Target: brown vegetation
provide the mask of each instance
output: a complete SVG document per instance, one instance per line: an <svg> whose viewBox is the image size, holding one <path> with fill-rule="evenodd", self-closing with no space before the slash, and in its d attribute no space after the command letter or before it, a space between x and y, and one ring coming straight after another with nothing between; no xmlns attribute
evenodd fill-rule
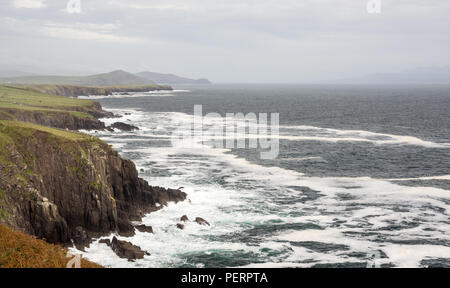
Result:
<svg viewBox="0 0 450 288"><path fill-rule="evenodd" d="M5 226L0 225L0 268L65 268L70 259L67 256L67 250L57 245L50 244L44 241L17 231L15 231ZM81 259L81 268L103 268L100 265L90 262L85 259Z"/></svg>

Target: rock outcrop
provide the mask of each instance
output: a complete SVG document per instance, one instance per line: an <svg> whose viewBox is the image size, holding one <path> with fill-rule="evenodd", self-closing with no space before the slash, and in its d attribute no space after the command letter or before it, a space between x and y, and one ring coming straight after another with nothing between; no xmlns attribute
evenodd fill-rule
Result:
<svg viewBox="0 0 450 288"><path fill-rule="evenodd" d="M150 226L142 225L138 225L134 227L136 228L136 229L141 232L146 233L153 233L153 228Z"/></svg>
<svg viewBox="0 0 450 288"><path fill-rule="evenodd" d="M112 245L111 244L111 240L109 239L103 239L99 240L99 243L104 244L106 244L108 246Z"/></svg>
<svg viewBox="0 0 450 288"><path fill-rule="evenodd" d="M0 117L0 119L19 121L32 123L45 126L63 129L76 130L105 130L105 124L89 114L75 113L68 111L24 111L24 110L9 108L11 109L2 109L2 112L9 116L8 118ZM101 112L91 112L97 115L96 113L100 113Z"/></svg>
<svg viewBox="0 0 450 288"><path fill-rule="evenodd" d="M2 178L0 189L2 196L0 208L8 215L1 220L12 227L18 228L27 233L43 238L52 243L69 244L73 242L81 248L89 244L92 238L115 232L125 236L134 235L134 227L130 221L139 221L144 214L160 209L170 201L178 202L186 199L186 194L178 190L150 186L146 181L140 178L133 162L122 158L108 145L97 138L83 134L70 132L17 122L0 121L0 137L2 137L0 153L0 174Z"/></svg>
<svg viewBox="0 0 450 288"><path fill-rule="evenodd" d="M139 128L133 125L128 124L121 122L115 122L109 127L107 128L112 128L117 129L128 132L132 131L139 130Z"/></svg>
<svg viewBox="0 0 450 288"><path fill-rule="evenodd" d="M127 261L132 261L138 259L143 259L145 255L150 255L148 252L141 250L141 248L129 242L125 241L118 240L115 236L111 242L110 246L113 251L121 258L124 258L129 260Z"/></svg>
<svg viewBox="0 0 450 288"><path fill-rule="evenodd" d="M199 224L199 225L210 226L210 223L208 222L204 219L200 217L197 217L195 220L195 222Z"/></svg>

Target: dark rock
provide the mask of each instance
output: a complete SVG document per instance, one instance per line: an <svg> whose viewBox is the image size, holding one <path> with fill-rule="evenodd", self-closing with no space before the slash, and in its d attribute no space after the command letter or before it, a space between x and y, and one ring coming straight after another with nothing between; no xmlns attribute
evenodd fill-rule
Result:
<svg viewBox="0 0 450 288"><path fill-rule="evenodd" d="M135 126L120 122L115 122L109 127L113 128L128 132L136 130L139 130L139 128Z"/></svg>
<svg viewBox="0 0 450 288"><path fill-rule="evenodd" d="M187 222L189 221L189 218L185 215L183 215L180 219L180 221Z"/></svg>
<svg viewBox="0 0 450 288"><path fill-rule="evenodd" d="M91 241L90 236L89 238L86 232L82 227L79 226L75 228L72 233L72 238L74 242L77 249L84 251L84 248L88 247Z"/></svg>
<svg viewBox="0 0 450 288"><path fill-rule="evenodd" d="M101 239L100 241L99 239L99 243L106 244L108 246L112 245L111 244L111 243L110 239Z"/></svg>
<svg viewBox="0 0 450 288"><path fill-rule="evenodd" d="M145 172L145 170L141 168L140 171L140 172L144 173L142 172Z"/></svg>
<svg viewBox="0 0 450 288"><path fill-rule="evenodd" d="M138 177L138 172L133 162L123 158L106 143L90 138L80 141L71 141L53 136L46 132L37 130L31 138L23 130L17 130L13 141L8 145L9 155L19 155L13 160L14 166L0 166L0 177L7 177L7 181L0 181L0 189L5 191L4 201L9 204L8 211L11 215L4 220L5 224L52 243L66 245L86 246L95 238L110 235L111 231L123 236L132 236L135 232L135 228L130 221L140 221L144 215L161 209L171 201L178 202L186 199L186 193L177 190L151 186L144 180ZM25 174L26 182L14 177L26 164L32 158L32 165L27 164L32 173Z"/></svg>
<svg viewBox="0 0 450 288"><path fill-rule="evenodd" d="M198 217L195 219L195 223L196 222L201 225L210 226L210 225L205 219Z"/></svg>
<svg viewBox="0 0 450 288"><path fill-rule="evenodd" d="M141 250L141 248L129 242L125 241L118 240L115 236L111 242L111 248L120 258L124 258L129 260L130 261L138 259L143 259L145 255L150 255L148 252Z"/></svg>
<svg viewBox="0 0 450 288"><path fill-rule="evenodd" d="M183 230L185 227L185 225L183 224L177 223L177 225L176 225L178 229L179 229Z"/></svg>
<svg viewBox="0 0 450 288"><path fill-rule="evenodd" d="M34 111L15 109L4 109L5 112L11 115L15 120L25 122L56 128L72 130L98 130L103 131L105 128L105 124L99 120L94 118L82 117L77 116L72 113L68 111L62 111L56 112L52 114L45 113L38 110ZM79 111L88 114L95 114L101 112L94 112L95 110L90 111Z"/></svg>
<svg viewBox="0 0 450 288"><path fill-rule="evenodd" d="M142 225L138 225L134 227L136 228L136 229L141 232L148 233L153 233L153 230L151 226Z"/></svg>

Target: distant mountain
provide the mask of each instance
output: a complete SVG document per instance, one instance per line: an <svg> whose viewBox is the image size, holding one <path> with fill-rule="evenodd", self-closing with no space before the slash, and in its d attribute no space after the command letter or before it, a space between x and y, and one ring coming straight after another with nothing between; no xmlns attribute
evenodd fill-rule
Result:
<svg viewBox="0 0 450 288"><path fill-rule="evenodd" d="M127 72L122 70L118 70L112 72L87 76L55 76L51 75L47 76L27 76L7 78L1 78L0 83L7 84L50 84L67 85L90 86L106 86L129 85L134 85L155 84L153 81Z"/></svg>
<svg viewBox="0 0 450 288"><path fill-rule="evenodd" d="M3 70L1 71L0 72L0 78L20 77L27 76L36 76L36 74L22 71L12 70Z"/></svg>
<svg viewBox="0 0 450 288"><path fill-rule="evenodd" d="M182 77L172 74L164 74L152 72L144 71L146 72L141 72L136 74L136 75L153 81L159 84L211 84L211 82L207 79L193 79Z"/></svg>
<svg viewBox="0 0 450 288"><path fill-rule="evenodd" d="M407 70L397 73L380 73L368 75L358 78L341 80L336 82L346 83L369 84L450 84L450 66L443 67L429 67L419 68Z"/></svg>

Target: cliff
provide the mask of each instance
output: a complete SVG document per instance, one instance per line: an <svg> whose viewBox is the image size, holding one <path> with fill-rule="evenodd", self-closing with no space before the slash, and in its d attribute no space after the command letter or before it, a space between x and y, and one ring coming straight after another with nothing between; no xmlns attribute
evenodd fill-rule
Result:
<svg viewBox="0 0 450 288"><path fill-rule="evenodd" d="M99 139L84 134L59 130L27 123L2 120L0 124L0 176L0 202L2 221L9 226L21 229L25 232L47 240L52 243L69 244L73 241L79 248L89 244L92 237L97 237L114 232L127 236L134 235L134 229L130 221L140 220L144 214L160 209L170 201L182 201L187 197L182 191L149 186L147 182L139 178L134 164L129 160L122 159L111 147Z"/></svg>
<svg viewBox="0 0 450 288"><path fill-rule="evenodd" d="M26 89L31 91L43 93L52 95L56 95L70 97L74 97L92 95L97 95L108 96L114 93L142 92L146 92L162 90L172 90L172 87L165 85L150 84L146 85L130 85L108 86L86 87L82 86L62 85L13 85L8 87L15 88Z"/></svg>
<svg viewBox="0 0 450 288"><path fill-rule="evenodd" d="M45 239L49 242L67 245L74 243L79 249L88 245L93 237L97 237L114 232L127 236L134 235L134 228L130 221L139 221L144 214L160 209L170 201L178 202L186 199L186 194L178 190L150 186L147 182L139 178L136 168L132 161L124 159L106 143L97 138L84 134L55 128L75 130L80 129L104 129L104 124L96 118L113 116L104 111L98 103L88 100L81 100L41 93L24 88L0 86L0 222L29 234Z"/></svg>

